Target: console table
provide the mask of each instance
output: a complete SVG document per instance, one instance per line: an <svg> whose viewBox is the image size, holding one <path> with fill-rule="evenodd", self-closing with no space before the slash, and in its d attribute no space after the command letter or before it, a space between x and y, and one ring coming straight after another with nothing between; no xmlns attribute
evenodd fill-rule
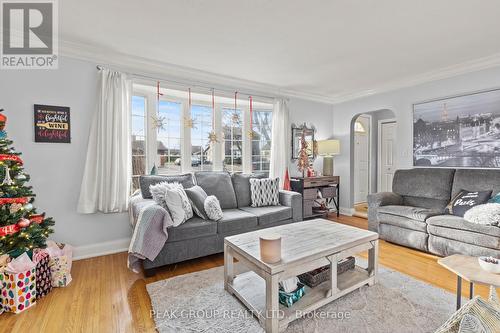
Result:
<svg viewBox="0 0 500 333"><path fill-rule="evenodd" d="M337 212L337 216L339 216L339 212L340 206L339 201L340 195L339 197L340 176L319 176L317 177L295 177L290 180L292 192L294 191L302 194L303 202L303 218L310 218L322 216L326 216L329 212L315 212L313 209L314 201L317 200L318 195L318 191L320 192L322 197L326 199L327 203L333 202Z"/></svg>

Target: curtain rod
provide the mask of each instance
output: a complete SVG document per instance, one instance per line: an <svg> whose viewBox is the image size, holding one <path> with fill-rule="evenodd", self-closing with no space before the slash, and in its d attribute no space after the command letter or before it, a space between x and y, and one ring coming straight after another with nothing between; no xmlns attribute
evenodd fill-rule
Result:
<svg viewBox="0 0 500 333"><path fill-rule="evenodd" d="M142 74L126 72L126 74L130 75L134 77L143 79L152 80L156 82L160 82L171 83L184 86L188 88L202 88L202 89L218 91L234 94L235 91L239 93L237 94L268 99L272 99L273 100L277 98L282 98L289 102L289 99L287 98L276 96L268 96L256 94L247 93L242 91L225 89L220 88L216 88L212 86L206 85L193 84L189 84L185 82L176 81L168 79L160 79L156 77L151 76ZM99 70L106 68L112 69L110 67L103 65L98 65L95 67Z"/></svg>

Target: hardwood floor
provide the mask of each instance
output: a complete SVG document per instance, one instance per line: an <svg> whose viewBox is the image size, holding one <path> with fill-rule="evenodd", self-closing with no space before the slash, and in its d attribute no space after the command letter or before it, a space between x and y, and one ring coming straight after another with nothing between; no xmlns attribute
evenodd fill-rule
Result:
<svg viewBox="0 0 500 333"><path fill-rule="evenodd" d="M155 332L154 323L150 315L151 305L145 286L146 284L174 276L224 265L222 254L209 256L161 268L153 278L146 278L141 274L133 273L126 268L127 253L116 254L83 260L74 262L72 271L73 281L67 288L58 288L41 300L32 308L18 315L7 313L0 315L0 332L125 332ZM441 288L454 292L456 287L456 276L437 264L438 257L393 244L381 241L379 255L380 264ZM331 219L350 225L367 229L367 221L361 218L331 215ZM487 296L487 287L477 286L476 293ZM464 292L469 289L464 285Z"/></svg>

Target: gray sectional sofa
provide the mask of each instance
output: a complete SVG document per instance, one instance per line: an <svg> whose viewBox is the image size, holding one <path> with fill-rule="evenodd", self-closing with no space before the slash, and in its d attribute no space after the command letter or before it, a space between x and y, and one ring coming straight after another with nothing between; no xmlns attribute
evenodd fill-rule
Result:
<svg viewBox="0 0 500 333"><path fill-rule="evenodd" d="M460 217L444 214L445 208L451 199L462 189L471 191L492 190L493 196L500 191L500 170L486 169L442 169L419 168L407 170L396 170L393 180L392 192L385 192L368 195L368 221L370 230L378 232L381 238L391 242L414 248L442 256L447 256L453 254L463 254L475 256L488 255L500 258L500 227L474 224L466 221Z"/></svg>
<svg viewBox="0 0 500 333"><path fill-rule="evenodd" d="M153 261L146 259L142 263L147 276L154 274L154 268L212 254L223 252L223 243L224 237L270 227L296 222L302 220L302 198L299 193L288 191L280 191L280 206L256 207L251 207L250 185L249 178L261 176L253 174L230 174L226 172L195 172L194 175L189 174L170 176L142 176L141 183L141 192L145 194L146 198L136 202L136 207L131 207L132 219L136 219L141 207L151 203L152 199L148 198L149 185L160 181L179 182L186 188L190 187L196 184L202 187L208 195L214 195L219 199L224 216L217 222L203 219L195 215L195 216L179 226L168 228L168 239L158 256Z"/></svg>

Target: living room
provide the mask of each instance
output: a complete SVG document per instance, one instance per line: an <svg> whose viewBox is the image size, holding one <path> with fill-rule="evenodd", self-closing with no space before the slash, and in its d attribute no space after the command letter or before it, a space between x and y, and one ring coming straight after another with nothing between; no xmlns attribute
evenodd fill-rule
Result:
<svg viewBox="0 0 500 333"><path fill-rule="evenodd" d="M379 1L347 2L231 1L201 2L187 1L149 2L46 0L38 2L1 1L0 138L0 332L500 332L500 309L495 288L500 286L500 180L498 144L500 137L500 27L497 18L500 6L496 1Z"/></svg>

